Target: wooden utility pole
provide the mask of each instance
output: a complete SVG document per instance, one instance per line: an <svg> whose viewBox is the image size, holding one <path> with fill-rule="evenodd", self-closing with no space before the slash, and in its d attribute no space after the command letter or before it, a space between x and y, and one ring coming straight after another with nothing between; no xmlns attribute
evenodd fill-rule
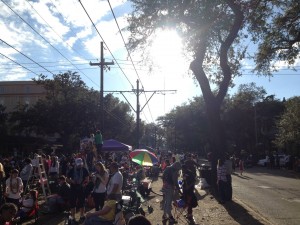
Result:
<svg viewBox="0 0 300 225"><path fill-rule="evenodd" d="M139 148L140 132L139 133L140 127L140 114L144 108L148 103L155 93L170 92L176 92L176 90L159 90L145 91L144 89L140 89L139 86L139 80L136 81L137 85L137 89L132 89L132 91L105 91L108 92L112 92L110 93L117 92L121 93L128 103L132 109L136 114L136 148ZM136 94L137 100L136 109L133 107L123 93L125 93L126 92L133 92ZM144 92L152 92L152 94L145 104L142 108L140 107L139 98L140 94Z"/></svg>
<svg viewBox="0 0 300 225"><path fill-rule="evenodd" d="M103 95L104 91L104 84L103 86L104 80L104 70L105 66L112 65L114 65L114 62L105 62L104 56L103 52L104 52L103 46L103 42L101 42L101 48L100 52L101 58L100 63L94 63L90 62L90 66L100 66L100 107L101 113L100 124L100 128L101 132L103 132L104 126L104 101L103 103L104 97Z"/></svg>

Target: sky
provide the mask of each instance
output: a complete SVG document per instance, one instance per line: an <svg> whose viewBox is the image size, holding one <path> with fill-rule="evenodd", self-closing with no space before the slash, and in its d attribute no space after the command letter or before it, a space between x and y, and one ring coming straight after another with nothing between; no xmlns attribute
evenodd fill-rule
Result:
<svg viewBox="0 0 300 225"><path fill-rule="evenodd" d="M90 66L90 62L95 63L99 62L100 54L100 42L103 41L105 46L104 57L106 62L114 61L114 65L104 72L104 90L106 95L109 91L130 91L137 88L136 80L140 80L139 87L148 92L140 94L140 104L143 109L141 113L141 119L148 123L155 122L156 118L169 112L174 108L187 102L195 96L201 96L200 88L193 79L192 73L189 69L189 61L182 56L181 39L174 31L158 31L150 51L150 56L153 62L151 73L148 62L142 61L141 53L131 53L130 58L122 37L126 42L130 34L124 29L128 26L126 18L131 11L130 3L125 0L79 0L0 0L0 81L7 81L30 80L42 73L50 78L55 74L70 70L79 74L88 87L100 90L100 68L96 66ZM245 62L245 75L234 80L235 88L229 90L229 94L234 94L239 84L254 82L259 86L263 86L266 90L268 95L274 95L279 99L300 95L300 79L299 72L288 70L284 64L280 65L280 70L271 77L259 77L252 75L248 69L251 65ZM129 92L124 93L132 106L136 106L136 95ZM120 93L114 92L114 96L125 102L127 101ZM110 3L121 31L121 34L111 11L109 3ZM299 59L296 64L300 66Z"/></svg>

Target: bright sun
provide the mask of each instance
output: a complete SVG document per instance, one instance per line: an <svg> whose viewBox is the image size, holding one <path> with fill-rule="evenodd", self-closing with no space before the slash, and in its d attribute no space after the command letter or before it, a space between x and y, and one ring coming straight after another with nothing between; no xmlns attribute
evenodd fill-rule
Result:
<svg viewBox="0 0 300 225"><path fill-rule="evenodd" d="M180 73L187 70L187 65L182 53L182 42L179 36L176 31L172 30L161 30L156 33L156 36L152 44L150 52L151 57L155 66L157 66L161 72L172 75Z"/></svg>

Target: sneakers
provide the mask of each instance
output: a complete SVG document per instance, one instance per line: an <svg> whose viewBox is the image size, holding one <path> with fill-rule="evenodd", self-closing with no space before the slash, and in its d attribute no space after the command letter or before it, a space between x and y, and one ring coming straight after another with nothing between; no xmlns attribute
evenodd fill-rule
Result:
<svg viewBox="0 0 300 225"><path fill-rule="evenodd" d="M164 215L162 217L162 221L165 222L168 220L168 217Z"/></svg>
<svg viewBox="0 0 300 225"><path fill-rule="evenodd" d="M169 224L177 224L178 223L174 218L172 215L170 218L169 216Z"/></svg>

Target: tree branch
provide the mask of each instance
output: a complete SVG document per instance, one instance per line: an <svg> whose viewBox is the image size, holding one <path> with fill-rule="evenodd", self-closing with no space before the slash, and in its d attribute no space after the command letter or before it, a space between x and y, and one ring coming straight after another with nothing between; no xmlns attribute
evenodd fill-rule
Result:
<svg viewBox="0 0 300 225"><path fill-rule="evenodd" d="M229 86L231 80L232 74L231 70L228 64L228 51L238 34L242 26L244 18L244 16L240 5L236 4L234 0L226 0L226 1L229 6L233 11L235 15L235 17L234 22L228 35L223 43L221 43L220 58L220 66L223 72L224 77L220 84L219 92L218 93L216 97L219 104L221 104L228 90L228 86Z"/></svg>

